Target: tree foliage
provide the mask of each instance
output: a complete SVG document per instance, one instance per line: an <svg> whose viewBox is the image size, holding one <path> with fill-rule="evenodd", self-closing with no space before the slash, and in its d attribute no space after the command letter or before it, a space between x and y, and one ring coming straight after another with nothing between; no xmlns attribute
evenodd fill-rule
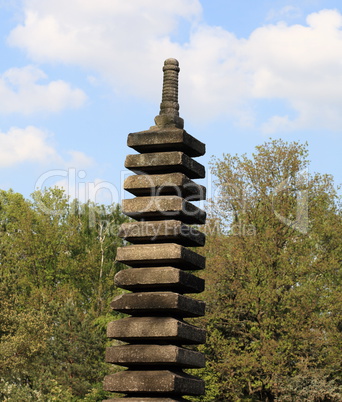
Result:
<svg viewBox="0 0 342 402"><path fill-rule="evenodd" d="M218 194L212 205L212 218L207 226L207 268L205 272L206 288L203 298L207 301L208 311L205 321L208 332L208 341L203 350L208 356L207 366L202 375L207 381L207 395L197 400L210 401L342 401L342 395L342 300L341 296L342 276L342 227L340 206L331 176L308 173L307 149L305 145L275 140L258 147L252 157L224 155L222 159L213 159L212 170L217 179Z"/></svg>
<svg viewBox="0 0 342 402"><path fill-rule="evenodd" d="M104 350L107 342L105 331L107 322L113 319L109 306L112 297L118 292L113 283L114 274L122 267L115 262L116 247L122 242L117 236L117 228L125 219L116 205L110 207L100 206L91 203L81 204L77 201L69 202L61 190L51 189L43 193L33 193L33 201L25 200L19 193L0 191L0 294L2 307L0 314L0 399L7 401L31 400L36 401L70 401L83 400L94 401L101 400L105 395L101 389L101 383L108 369L104 362Z"/></svg>
<svg viewBox="0 0 342 402"><path fill-rule="evenodd" d="M207 313L202 323L207 329L207 344L199 347L207 356L207 367L199 372L206 382L207 394L192 400L205 402L250 401L303 401L322 402L342 400L342 294L342 232L341 207L331 176L308 173L308 153L305 145L277 140L260 145L251 157L226 155L212 161L212 170L217 179L217 195L212 202L211 216L206 227L207 241L204 253L207 257L207 268L203 272L206 282L206 291L200 295L207 303ZM108 322L120 316L110 313L109 303L121 290L115 288L113 278L116 272L124 267L115 262L116 249L122 242L117 236L117 228L125 219L117 205L109 207L68 200L60 189L51 189L33 194L31 202L13 191L0 191L0 401L100 401L107 398L101 387L103 377L111 370L104 362L104 350L107 343L105 329Z"/></svg>

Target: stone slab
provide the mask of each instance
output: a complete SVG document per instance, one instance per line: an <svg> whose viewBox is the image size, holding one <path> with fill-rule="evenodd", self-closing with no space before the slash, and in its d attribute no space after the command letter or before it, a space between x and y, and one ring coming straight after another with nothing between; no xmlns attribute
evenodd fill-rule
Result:
<svg viewBox="0 0 342 402"><path fill-rule="evenodd" d="M161 366L172 366L181 368L201 368L205 367L205 358L202 353L173 345L124 345L120 346L114 346L106 349L106 355L105 359L107 363L115 364L129 367L138 366L148 367Z"/></svg>
<svg viewBox="0 0 342 402"><path fill-rule="evenodd" d="M180 172L185 174L190 178L205 178L205 170L204 166L197 162L187 155L182 152L163 152L161 153L157 153L135 154L126 156L125 165L126 168L138 174L160 174Z"/></svg>
<svg viewBox="0 0 342 402"><path fill-rule="evenodd" d="M199 317L205 315L205 303L202 301L193 299L193 298L172 292L144 292L142 293L128 293L116 296L110 304L112 309L123 313L136 316L143 315L158 315L184 317Z"/></svg>
<svg viewBox="0 0 342 402"><path fill-rule="evenodd" d="M139 268L143 267L162 266L170 266L187 270L196 270L205 268L205 257L183 246L172 243L162 243L160 244L130 245L129 246L119 247L117 250L116 260L130 266Z"/></svg>
<svg viewBox="0 0 342 402"><path fill-rule="evenodd" d="M202 247L205 243L205 234L192 227L177 220L165 220L163 221L151 221L131 222L123 223L120 227L118 234L118 236L134 244L142 244L151 242L156 243L161 243L172 242L190 247Z"/></svg>
<svg viewBox="0 0 342 402"><path fill-rule="evenodd" d="M107 327L107 337L129 342L137 343L139 344L147 342L151 343L158 342L164 342L182 345L189 344L200 344L205 343L206 334L205 330L194 326L172 317L129 317L118 320L109 323Z"/></svg>
<svg viewBox="0 0 342 402"><path fill-rule="evenodd" d="M206 199L206 188L203 186L196 183L190 179L183 173L171 173L167 174L145 175L133 175L126 178L123 185L124 189L132 194L139 196L173 195L178 195L190 201L197 201Z"/></svg>
<svg viewBox="0 0 342 402"><path fill-rule="evenodd" d="M182 198L177 196L159 196L155 197L137 197L130 199L123 200L122 205L122 212L128 216L138 220L167 220L176 219L188 224L204 224L206 219L206 212Z"/></svg>
<svg viewBox="0 0 342 402"><path fill-rule="evenodd" d="M114 280L116 285L121 288L133 291L142 291L165 290L174 291L180 293L201 293L204 289L204 280L189 273L173 267L156 267L154 268L135 268L120 270L115 276Z"/></svg>
<svg viewBox="0 0 342 402"><path fill-rule="evenodd" d="M202 395L204 392L204 381L181 372L175 372L170 370L136 371L127 370L106 376L104 380L104 389L111 392L149 394L153 393L157 394L184 395Z"/></svg>
<svg viewBox="0 0 342 402"><path fill-rule="evenodd" d="M205 144L195 138L182 129L172 128L166 129L155 129L128 134L127 145L130 147L141 153L152 152L181 151L190 156L201 156L205 154Z"/></svg>
<svg viewBox="0 0 342 402"><path fill-rule="evenodd" d="M171 398L155 397L157 398L137 397L129 398L131 397L126 397L124 398L115 398L103 400L102 402L189 402L188 398L187 400L186 400L182 398L176 398L178 399Z"/></svg>

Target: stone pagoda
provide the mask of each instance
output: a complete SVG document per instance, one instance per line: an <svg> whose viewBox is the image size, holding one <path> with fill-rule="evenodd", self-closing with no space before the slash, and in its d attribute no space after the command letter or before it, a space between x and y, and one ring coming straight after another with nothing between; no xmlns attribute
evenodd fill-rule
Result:
<svg viewBox="0 0 342 402"><path fill-rule="evenodd" d="M112 309L130 316L108 323L107 337L120 341L106 350L106 362L123 366L128 369L106 376L104 383L105 390L126 395L121 398L114 398L105 401L148 402L169 402L184 401L183 396L190 395L195 396L204 394L204 384L202 380L185 373L183 369L205 367L204 355L186 346L205 343L205 331L186 322L186 318L204 316L205 303L185 295L204 291L204 281L190 272L205 268L205 258L188 247L203 247L206 236L194 227L205 223L206 213L191 202L205 199L205 188L191 180L205 177L205 168L192 158L205 154L205 145L187 133L183 128L183 119L179 118L178 87L179 64L176 59L166 59L163 69L164 73L162 99L159 115L155 119L155 125L150 130L128 134L128 146L139 153L126 156L125 167L135 173L124 181L124 189L136 197L123 201L123 213L137 221L121 224L119 236L133 244L118 248L116 260L131 267L118 272L115 278L116 285L131 292L116 297L111 304Z"/></svg>

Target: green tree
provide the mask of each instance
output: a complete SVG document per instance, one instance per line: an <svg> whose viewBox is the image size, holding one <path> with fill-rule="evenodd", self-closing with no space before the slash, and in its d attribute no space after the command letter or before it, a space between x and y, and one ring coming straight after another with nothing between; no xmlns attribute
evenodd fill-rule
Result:
<svg viewBox="0 0 342 402"><path fill-rule="evenodd" d="M223 159L213 159L212 170L217 179L218 194L213 203L212 217L207 226L207 268L204 272L207 287L203 297L207 300L208 310L205 321L208 331L208 342L202 349L208 356L207 368L201 373L207 382L207 395L197 400L210 401L336 401L342 401L342 362L340 356L342 341L342 300L341 296L342 276L342 244L340 240L342 235L341 210L331 176L308 173L307 147L298 143L286 143L277 139L258 147L252 157L224 155Z"/></svg>
<svg viewBox="0 0 342 402"><path fill-rule="evenodd" d="M23 400L51 401L56 400L71 401L82 400L93 401L105 399L101 386L104 375L109 371L104 362L104 352L107 341L105 330L108 321L115 319L115 314L110 313L109 302L118 292L113 281L114 273L123 267L115 262L116 248L123 242L117 236L117 228L125 219L118 206L101 206L88 202L82 205L77 201L69 202L63 191L56 189L49 189L44 192L33 193L33 201L26 200L19 193L0 191L0 294L1 298L0 325L0 400L13 401Z"/></svg>

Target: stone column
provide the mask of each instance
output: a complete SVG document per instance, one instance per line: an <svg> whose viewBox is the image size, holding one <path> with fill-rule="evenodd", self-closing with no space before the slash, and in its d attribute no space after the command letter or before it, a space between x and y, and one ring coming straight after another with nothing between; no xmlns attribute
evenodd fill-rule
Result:
<svg viewBox="0 0 342 402"><path fill-rule="evenodd" d="M160 113L155 119L156 125L145 131L128 134L128 146L139 153L126 156L125 167L136 174L125 179L124 189L136 197L123 201L123 212L137 222L123 223L118 234L132 244L118 249L116 259L130 267L119 272L114 279L118 286L132 292L116 297L111 304L112 309L130 315L108 324L107 337L122 341L122 345L108 347L105 361L128 368L123 371L107 376L104 381L104 388L108 391L125 394L125 397L106 400L113 402L123 400L130 402L169 402L184 401L183 396L204 394L204 384L202 380L184 373L183 369L205 367L204 355L186 346L205 343L205 331L186 322L186 318L204 316L205 303L185 295L204 291L204 281L190 272L205 268L205 258L188 247L203 247L206 236L193 226L205 224L206 213L191 202L205 199L205 188L191 180L205 177L205 168L192 158L205 154L205 145L187 133L183 128L183 120L179 117L178 92L178 60L168 58L164 64L164 74L162 98Z"/></svg>

